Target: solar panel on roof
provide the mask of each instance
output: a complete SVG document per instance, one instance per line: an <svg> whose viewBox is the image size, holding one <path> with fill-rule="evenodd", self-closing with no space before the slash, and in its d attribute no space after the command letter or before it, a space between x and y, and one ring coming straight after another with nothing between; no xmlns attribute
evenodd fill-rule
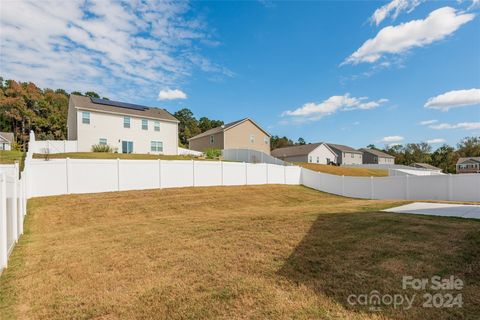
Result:
<svg viewBox="0 0 480 320"><path fill-rule="evenodd" d="M116 101L108 100L97 98L90 97L92 98L91 99L92 103L106 105L118 107L143 111L150 109L148 107L134 104L127 103Z"/></svg>

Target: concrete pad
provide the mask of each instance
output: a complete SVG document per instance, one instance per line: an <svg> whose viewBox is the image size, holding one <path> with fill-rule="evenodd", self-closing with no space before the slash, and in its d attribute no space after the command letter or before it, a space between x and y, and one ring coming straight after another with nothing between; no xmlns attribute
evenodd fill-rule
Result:
<svg viewBox="0 0 480 320"><path fill-rule="evenodd" d="M409 204L384 210L385 212L404 213L439 216L456 217L475 219L480 219L480 205L473 205L451 204L430 203L420 202L417 202Z"/></svg>

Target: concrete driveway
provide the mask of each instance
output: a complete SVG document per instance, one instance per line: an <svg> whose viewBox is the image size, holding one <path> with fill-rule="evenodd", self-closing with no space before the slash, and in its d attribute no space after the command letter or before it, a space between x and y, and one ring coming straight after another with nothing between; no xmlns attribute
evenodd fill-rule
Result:
<svg viewBox="0 0 480 320"><path fill-rule="evenodd" d="M472 205L450 204L431 203L419 202L409 204L384 210L385 212L404 213L414 214L429 215L439 216L456 217L476 219L480 219L480 205Z"/></svg>

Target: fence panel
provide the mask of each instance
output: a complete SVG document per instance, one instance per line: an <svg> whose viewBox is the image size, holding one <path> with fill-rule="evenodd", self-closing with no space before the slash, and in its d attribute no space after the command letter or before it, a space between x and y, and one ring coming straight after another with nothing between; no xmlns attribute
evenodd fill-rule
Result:
<svg viewBox="0 0 480 320"><path fill-rule="evenodd" d="M72 159L66 159L66 164L68 173L67 186L68 193L90 193L101 192L118 191L118 177L117 160L94 160Z"/></svg>
<svg viewBox="0 0 480 320"><path fill-rule="evenodd" d="M222 163L214 161L194 161L195 168L194 169L194 186L218 186L222 185Z"/></svg>
<svg viewBox="0 0 480 320"><path fill-rule="evenodd" d="M254 164L248 163L246 164L247 168L247 184L250 185L266 184L268 179L267 174L267 164Z"/></svg>
<svg viewBox="0 0 480 320"><path fill-rule="evenodd" d="M480 174L461 174L457 175L450 175L451 186L450 184L451 199L462 201L473 201L473 199L477 199L474 201L480 201Z"/></svg>
<svg viewBox="0 0 480 320"><path fill-rule="evenodd" d="M301 168L297 166L283 166L285 171L285 184L294 185L298 185L300 184L301 174Z"/></svg>
<svg viewBox="0 0 480 320"><path fill-rule="evenodd" d="M373 199L407 199L407 195L406 193L407 189L406 184L406 180L409 178L403 177L374 177L373 180Z"/></svg>
<svg viewBox="0 0 480 320"><path fill-rule="evenodd" d="M351 197L369 199L372 197L372 185L373 185L371 177L353 177L347 176L343 178L344 188L343 195Z"/></svg>
<svg viewBox="0 0 480 320"><path fill-rule="evenodd" d="M173 161L161 161L161 184L162 188L183 187L187 187L194 186L193 173L194 172L193 161L171 160Z"/></svg>
<svg viewBox="0 0 480 320"><path fill-rule="evenodd" d="M66 159L60 159L62 160L38 161L30 161L26 162L27 179L28 183L27 190L28 197L44 196L64 194L67 194L67 177Z"/></svg>
<svg viewBox="0 0 480 320"><path fill-rule="evenodd" d="M247 184L246 177L246 163L227 162L223 162L223 185L230 186L239 185L243 185Z"/></svg>
<svg viewBox="0 0 480 320"><path fill-rule="evenodd" d="M160 161L150 160L118 160L118 170L119 178L118 176L119 190L133 190L152 189L160 187Z"/></svg>
<svg viewBox="0 0 480 320"><path fill-rule="evenodd" d="M409 195L409 199L416 200L422 200L426 199L433 200L449 200L448 183L448 175L435 175L433 176L409 176L409 189L408 191Z"/></svg>
<svg viewBox="0 0 480 320"><path fill-rule="evenodd" d="M266 164L267 168L268 177L267 182L269 184L284 184L285 182L285 168L282 166L275 165L271 164Z"/></svg>

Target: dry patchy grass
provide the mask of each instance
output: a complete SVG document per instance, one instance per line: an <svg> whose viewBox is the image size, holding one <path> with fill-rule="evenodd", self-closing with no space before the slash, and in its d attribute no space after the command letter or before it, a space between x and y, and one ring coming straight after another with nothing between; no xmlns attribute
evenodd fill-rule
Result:
<svg viewBox="0 0 480 320"><path fill-rule="evenodd" d="M271 185L267 186L192 188L61 196L34 199L30 201L25 234L12 254L9 267L0 278L0 313L5 318L65 319L70 318L122 319L131 318L208 319L212 318L235 319L371 319L398 318L413 319L476 318L480 316L480 296L479 273L480 247L479 222L470 220L393 214L377 212L382 208L398 204L393 202L349 199L322 193L304 187ZM401 277L405 274L420 277L429 277L434 274L459 276L466 281L464 309L423 309L416 305L409 312L387 307L376 313L361 308L349 306L346 299L349 294L368 293L373 290L390 293L401 292Z"/></svg>
<svg viewBox="0 0 480 320"><path fill-rule="evenodd" d="M329 174L351 176L375 176L377 177L388 176L388 171L381 169L356 168L340 166L336 166L320 164L299 162L294 164L296 164L303 167L313 171L321 172Z"/></svg>

